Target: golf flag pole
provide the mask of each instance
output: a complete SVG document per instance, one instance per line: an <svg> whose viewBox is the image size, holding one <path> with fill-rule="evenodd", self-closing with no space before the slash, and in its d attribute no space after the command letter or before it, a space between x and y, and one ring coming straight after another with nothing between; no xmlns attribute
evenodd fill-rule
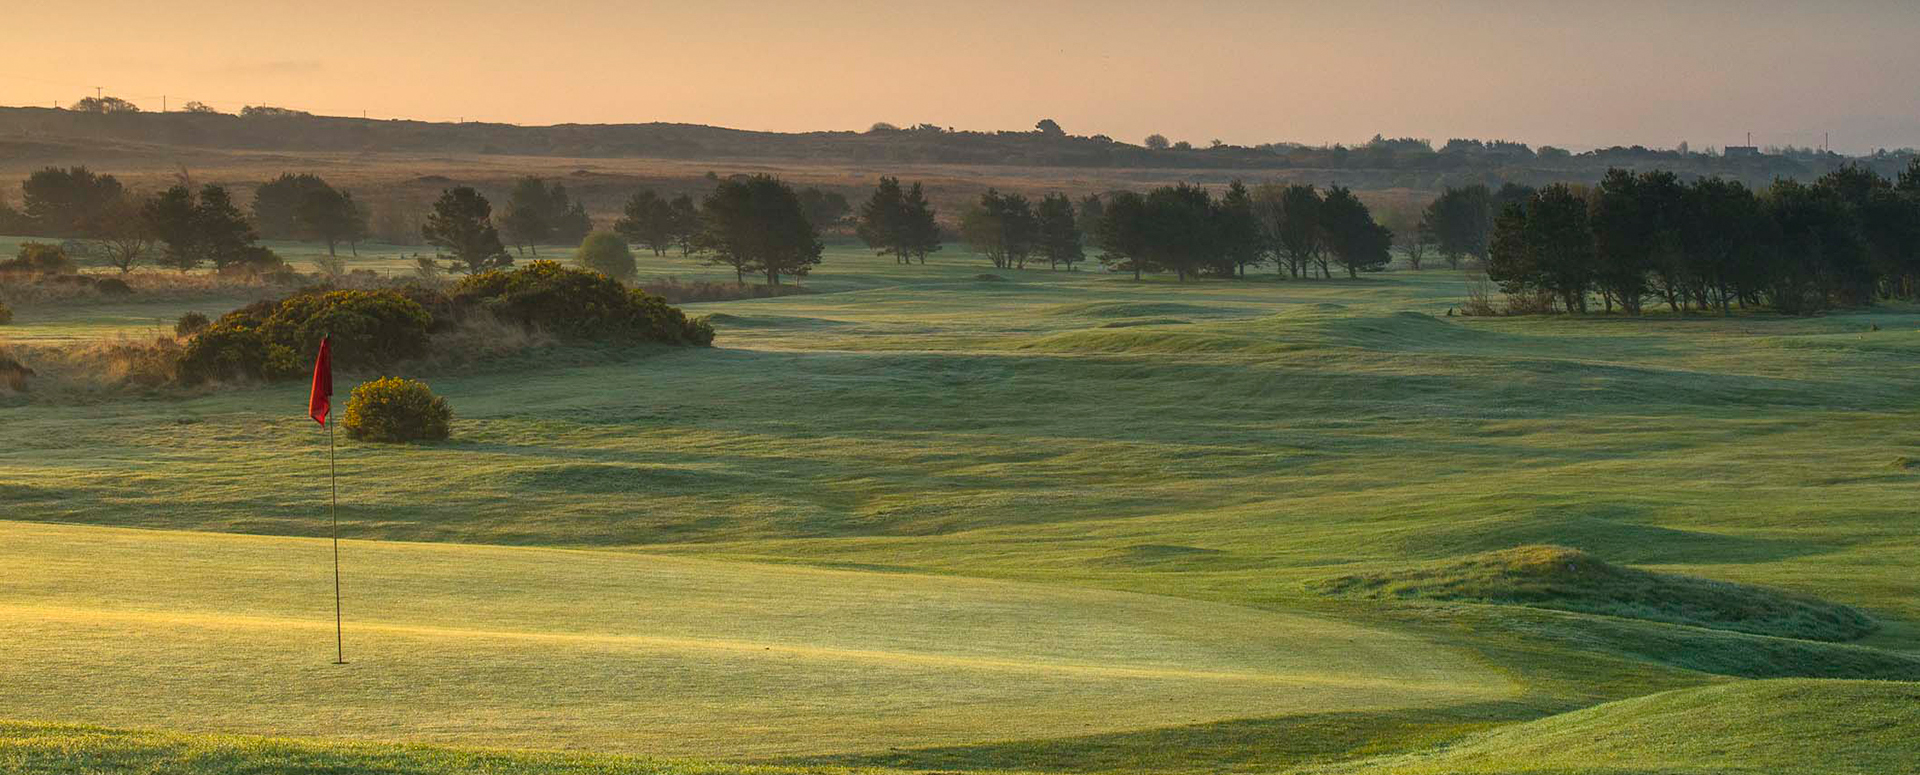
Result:
<svg viewBox="0 0 1920 775"><path fill-rule="evenodd" d="M330 422L333 387L331 368L330 337L323 335L315 363L309 401L309 417L327 428L329 436L329 473L331 492L329 511L332 530L334 585L336 608L336 664L345 664L344 649L337 504L338 500L336 454L334 422Z"/></svg>

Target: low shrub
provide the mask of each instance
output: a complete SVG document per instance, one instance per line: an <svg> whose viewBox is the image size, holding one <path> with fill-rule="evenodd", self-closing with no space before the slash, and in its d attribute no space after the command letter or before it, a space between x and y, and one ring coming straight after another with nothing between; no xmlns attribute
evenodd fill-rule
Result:
<svg viewBox="0 0 1920 775"><path fill-rule="evenodd" d="M5 303L0 303L0 325L5 325L10 324L13 320L13 311Z"/></svg>
<svg viewBox="0 0 1920 775"><path fill-rule="evenodd" d="M387 377L360 385L353 390L341 420L350 437L356 440L389 443L445 440L448 436L452 413L446 401L433 393L425 383L401 378Z"/></svg>
<svg viewBox="0 0 1920 775"><path fill-rule="evenodd" d="M624 238L611 232L594 232L586 237L576 251L575 258L582 268L598 272L619 280L628 280L635 276L637 266L634 256Z"/></svg>
<svg viewBox="0 0 1920 775"><path fill-rule="evenodd" d="M134 292L130 285L123 279L109 277L97 280L94 284L95 290L104 296L113 297L123 297L132 295Z"/></svg>
<svg viewBox="0 0 1920 775"><path fill-rule="evenodd" d="M203 331L211 324L211 320L204 314L190 311L181 315L175 323L174 330L176 336L185 337L190 337Z"/></svg>
<svg viewBox="0 0 1920 775"><path fill-rule="evenodd" d="M0 274L51 275L67 275L76 271L74 263L60 246L34 242L28 242L20 245L16 258L0 262Z"/></svg>
<svg viewBox="0 0 1920 775"><path fill-rule="evenodd" d="M271 346L257 327L244 320L228 320L224 318L196 334L186 345L180 358L180 376L190 385L212 380L285 378L297 372L297 359L291 348Z"/></svg>
<svg viewBox="0 0 1920 775"><path fill-rule="evenodd" d="M183 353L180 376L191 384L213 379L285 379L304 375L304 366L316 355L321 336L332 337L334 364L345 369L377 367L426 354L432 317L417 303L393 291L338 291L300 293L279 301L256 302L229 313L194 335Z"/></svg>
<svg viewBox="0 0 1920 775"><path fill-rule="evenodd" d="M465 277L453 290L450 297L458 305L478 306L503 320L543 329L563 338L644 341L705 346L711 344L714 330L704 321L689 320L682 311L667 304L662 298L627 288L604 274L565 267L554 261L536 261L512 271L493 270Z"/></svg>
<svg viewBox="0 0 1920 775"><path fill-rule="evenodd" d="M25 392L27 388L27 379L35 375L34 371L26 366L9 353L0 350L0 386L15 392Z"/></svg>

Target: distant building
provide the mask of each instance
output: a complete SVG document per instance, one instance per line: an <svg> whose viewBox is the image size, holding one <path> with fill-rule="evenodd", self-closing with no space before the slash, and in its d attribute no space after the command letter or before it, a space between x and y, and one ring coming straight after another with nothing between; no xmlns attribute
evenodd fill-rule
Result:
<svg viewBox="0 0 1920 775"><path fill-rule="evenodd" d="M1723 150L1723 156L1728 158L1749 157L1757 157L1762 155L1758 147L1749 145L1747 146L1726 146Z"/></svg>

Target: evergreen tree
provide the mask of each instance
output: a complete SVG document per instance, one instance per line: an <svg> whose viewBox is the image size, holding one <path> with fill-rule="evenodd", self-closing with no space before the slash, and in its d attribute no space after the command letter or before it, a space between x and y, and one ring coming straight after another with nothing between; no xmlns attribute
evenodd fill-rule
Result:
<svg viewBox="0 0 1920 775"><path fill-rule="evenodd" d="M700 214L702 226L700 244L713 253L712 263L735 267L737 280L743 283L745 272L764 273L769 285L778 285L782 275L804 276L820 259L823 246L792 187L768 175L756 175L750 178L723 181L702 203Z"/></svg>
<svg viewBox="0 0 1920 775"><path fill-rule="evenodd" d="M434 204L422 228L422 236L427 243L445 251L452 260L451 269L474 274L512 265L512 258L508 254L491 219L491 204L471 187L457 187L445 190Z"/></svg>
<svg viewBox="0 0 1920 775"><path fill-rule="evenodd" d="M1039 251L1046 256L1053 269L1063 263L1072 271L1074 263L1083 259L1082 232L1076 221L1074 204L1066 195L1056 193L1044 196L1036 210Z"/></svg>

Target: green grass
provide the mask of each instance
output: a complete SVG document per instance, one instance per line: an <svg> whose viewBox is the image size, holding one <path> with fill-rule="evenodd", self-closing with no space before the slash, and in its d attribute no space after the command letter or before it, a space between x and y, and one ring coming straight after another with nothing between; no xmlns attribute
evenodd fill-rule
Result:
<svg viewBox="0 0 1920 775"><path fill-rule="evenodd" d="M1889 682L1767 681L1676 691L1620 701L1485 733L1432 753L1365 761L1328 772L1459 773L1591 773L1596 775L1782 772L1870 774L1912 772L1920 758L1920 739L1911 734L1920 723L1920 684Z"/></svg>
<svg viewBox="0 0 1920 775"><path fill-rule="evenodd" d="M345 545L351 664L331 666L330 581L311 562L330 551L322 540L123 530L0 522L0 561L14 574L0 612L10 622L0 652L9 680L0 715L120 726L173 717L203 731L284 734L323 719L330 737L584 749L663 755L784 756L1096 733L1308 712L1446 706L1509 697L1518 687L1459 651L1427 647L1417 639L1332 619L1129 593L895 573L758 565L629 553L352 541Z"/></svg>
<svg viewBox="0 0 1920 775"><path fill-rule="evenodd" d="M1768 589L1612 565L1585 552L1555 546L1525 546L1467 557L1453 562L1384 573L1342 576L1311 584L1312 588L1330 594L1381 598L1508 603L1675 623L1765 635L1828 641L1846 641L1864 636L1878 625L1853 608Z"/></svg>
<svg viewBox="0 0 1920 775"><path fill-rule="evenodd" d="M544 753L415 745L329 743L298 739L120 730L85 726L0 722L0 771L20 775L96 775L134 773L145 775L257 775L268 771L277 775L438 775L489 773L524 775L840 775L854 771L843 768L814 768L705 763L597 754Z"/></svg>
<svg viewBox="0 0 1920 775"><path fill-rule="evenodd" d="M971 770L1270 772L1436 748L1487 730L1650 693L1785 677L1920 679L1920 533L1911 519L1920 433L1911 384L1920 371L1920 311L1902 305L1801 320L1771 316L1532 319L1449 318L1465 293L1458 274L1396 272L1350 281L1138 282L1096 271L995 270L957 250L910 268L836 245L801 296L690 305L720 329L714 350L546 350L506 364L421 373L455 409L454 439L428 447L340 446L341 526L348 542L348 602L366 651L395 659L326 674L326 531L326 437L303 417L305 386L294 384L131 399L0 398L0 501L16 573L0 589L1 680L34 682L0 716L176 730L614 751L720 760ZM1616 568L1817 598L1870 616L1880 628L1846 644L1747 633L1587 611L1321 595L1311 582L1453 566L1472 556L1538 543L1572 547ZM768 664L680 641L751 642L836 656ZM678 259L642 256L644 274L698 279L719 273ZM1776 771L1822 771L1816 756L1767 759ZM1099 667L1105 673L1004 670L1000 664ZM1248 687L1195 675L1262 675ZM654 587L669 566L696 580Z"/></svg>

